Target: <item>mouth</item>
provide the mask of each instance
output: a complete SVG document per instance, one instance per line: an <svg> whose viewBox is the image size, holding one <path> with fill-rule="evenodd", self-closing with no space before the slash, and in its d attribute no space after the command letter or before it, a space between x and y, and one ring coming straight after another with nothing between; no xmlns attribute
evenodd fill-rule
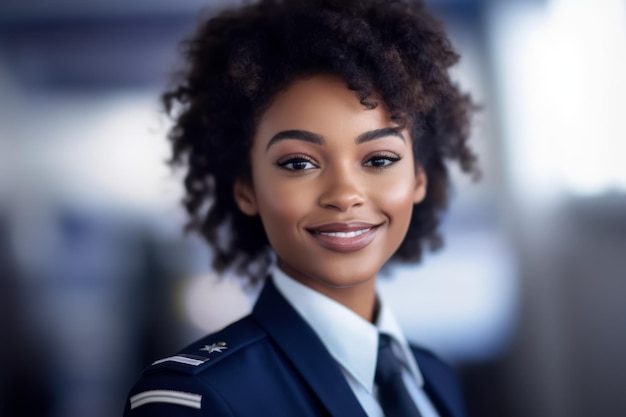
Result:
<svg viewBox="0 0 626 417"><path fill-rule="evenodd" d="M313 233L317 233L324 236L328 236L344 238L351 238L359 236L371 230L373 228L366 228L368 229L364 229L348 232L325 232L313 231Z"/></svg>
<svg viewBox="0 0 626 417"><path fill-rule="evenodd" d="M345 253L354 252L364 248L372 242L381 224L377 225L366 223L332 223L313 228L308 230L315 240L323 247L335 252Z"/></svg>

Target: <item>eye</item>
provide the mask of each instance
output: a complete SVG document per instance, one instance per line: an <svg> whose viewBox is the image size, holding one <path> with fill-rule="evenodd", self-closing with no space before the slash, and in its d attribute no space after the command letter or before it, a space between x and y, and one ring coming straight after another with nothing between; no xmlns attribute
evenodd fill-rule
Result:
<svg viewBox="0 0 626 417"><path fill-rule="evenodd" d="M292 171L300 171L312 169L318 167L308 159L301 157L293 157L291 158L277 162L276 165L281 168Z"/></svg>
<svg viewBox="0 0 626 417"><path fill-rule="evenodd" d="M363 165L369 167L379 168L383 168L393 164L401 159L401 158L395 155L375 155L366 161Z"/></svg>

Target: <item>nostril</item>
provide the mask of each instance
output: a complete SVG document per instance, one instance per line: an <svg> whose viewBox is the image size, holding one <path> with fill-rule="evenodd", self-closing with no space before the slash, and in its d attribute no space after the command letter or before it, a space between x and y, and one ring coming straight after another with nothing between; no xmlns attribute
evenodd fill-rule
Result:
<svg viewBox="0 0 626 417"><path fill-rule="evenodd" d="M337 209L341 211L346 211L354 207L358 207L363 206L364 202L361 198L345 198L343 199L320 199L320 204L322 207L333 208Z"/></svg>
<svg viewBox="0 0 626 417"><path fill-rule="evenodd" d="M343 172L339 175L336 175L340 173L336 171L327 177L326 187L319 198L319 202L322 207L334 208L342 211L346 211L353 207L363 206L366 196L358 181L355 181L354 173L347 173Z"/></svg>

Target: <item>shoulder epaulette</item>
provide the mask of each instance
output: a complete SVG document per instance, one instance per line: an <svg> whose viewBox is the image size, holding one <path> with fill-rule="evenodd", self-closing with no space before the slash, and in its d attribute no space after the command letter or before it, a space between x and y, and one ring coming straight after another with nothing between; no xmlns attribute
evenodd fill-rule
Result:
<svg viewBox="0 0 626 417"><path fill-rule="evenodd" d="M197 341L185 348L175 355L160 359L154 362L143 371L144 374L167 371L196 375L213 365L224 360L238 351L253 343L265 338L265 333L251 316L247 316L216 333L215 333Z"/></svg>

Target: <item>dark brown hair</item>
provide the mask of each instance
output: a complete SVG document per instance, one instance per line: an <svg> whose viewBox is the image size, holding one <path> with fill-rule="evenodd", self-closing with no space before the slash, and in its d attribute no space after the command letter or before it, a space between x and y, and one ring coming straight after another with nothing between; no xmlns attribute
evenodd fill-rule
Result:
<svg viewBox="0 0 626 417"><path fill-rule="evenodd" d="M427 195L423 202L415 206L407 235L392 259L419 263L425 246L433 250L441 246L442 239L437 229L448 203L450 186L445 160L457 161L465 172L477 174L476 158L467 145L472 103L449 78L448 69L459 60L439 22L428 13L421 2L384 0L265 0L258 3L223 12L202 24L195 36L182 44L188 67L180 76L171 90L163 94L163 103L175 122L169 134L173 149L172 165L185 168L185 190L184 205L190 216L187 228L199 232L213 249L213 265L219 271L231 268L252 280L263 277L271 258L271 249L259 218L247 216L240 212L233 198L233 183L238 178L250 178L249 150L258 118L274 96L297 79L321 73L329 73L341 77L366 108L376 108L378 97L388 107L392 120L410 129L416 161L425 172L428 180Z"/></svg>

